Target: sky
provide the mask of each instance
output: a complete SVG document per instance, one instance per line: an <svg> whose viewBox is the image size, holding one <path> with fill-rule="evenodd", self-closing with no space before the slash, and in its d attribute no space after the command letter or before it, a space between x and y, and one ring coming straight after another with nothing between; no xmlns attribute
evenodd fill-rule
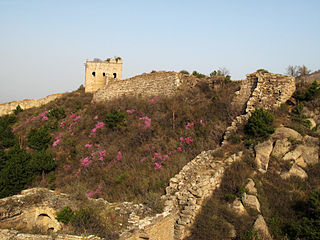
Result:
<svg viewBox="0 0 320 240"><path fill-rule="evenodd" d="M218 68L227 68L233 80L244 79L246 74L262 68L275 73L285 73L288 65L305 65L313 71L320 69L320 0L171 0L103 0L0 0L0 103L29 98L40 98L52 94L76 90L84 82L85 64L86 59L100 58L105 59L109 57L120 56L123 60L123 79L154 70L178 71L182 70L195 71L207 74Z"/></svg>

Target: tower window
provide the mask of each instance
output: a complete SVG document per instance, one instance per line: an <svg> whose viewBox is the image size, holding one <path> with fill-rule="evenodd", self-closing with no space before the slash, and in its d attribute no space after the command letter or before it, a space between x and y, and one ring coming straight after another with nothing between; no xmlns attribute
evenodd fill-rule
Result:
<svg viewBox="0 0 320 240"><path fill-rule="evenodd" d="M105 78L106 75L103 71L103 75Z"/></svg>
<svg viewBox="0 0 320 240"><path fill-rule="evenodd" d="M117 76L117 74L115 73L113 73L113 78L116 78Z"/></svg>
<svg viewBox="0 0 320 240"><path fill-rule="evenodd" d="M92 76L96 77L95 76L95 72L92 72Z"/></svg>

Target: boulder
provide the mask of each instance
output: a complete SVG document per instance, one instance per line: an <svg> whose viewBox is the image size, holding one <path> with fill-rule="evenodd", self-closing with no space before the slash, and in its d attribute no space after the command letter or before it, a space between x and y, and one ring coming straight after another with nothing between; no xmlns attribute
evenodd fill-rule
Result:
<svg viewBox="0 0 320 240"><path fill-rule="evenodd" d="M226 226L230 229L228 235L225 237L233 239L236 237L236 232L235 228L231 223L227 222L226 221Z"/></svg>
<svg viewBox="0 0 320 240"><path fill-rule="evenodd" d="M246 179L248 180L247 184L245 186L246 191L250 194L256 195L257 193L257 189L255 188L255 184L253 180L250 178Z"/></svg>
<svg viewBox="0 0 320 240"><path fill-rule="evenodd" d="M295 139L297 140L301 140L303 139L301 135L296 131L290 128L282 127L278 127L280 128L276 128L275 133L271 135L272 139L286 139L290 137Z"/></svg>
<svg viewBox="0 0 320 240"><path fill-rule="evenodd" d="M306 163L309 165L310 163L310 165L318 163L319 159L319 148L318 146L306 145L298 145L296 149L302 153L301 155Z"/></svg>
<svg viewBox="0 0 320 240"><path fill-rule="evenodd" d="M297 149L292 150L294 151L288 152L288 153L284 155L283 160L288 161L292 160L295 161L302 155L302 153L301 149L295 148Z"/></svg>
<svg viewBox="0 0 320 240"><path fill-rule="evenodd" d="M267 225L262 215L259 215L255 222L253 226L253 231L256 232L257 232L259 239L268 240L272 240L271 236L268 229Z"/></svg>
<svg viewBox="0 0 320 240"><path fill-rule="evenodd" d="M277 140L273 149L271 155L277 157L283 157L283 155L287 153L290 150L291 144L287 139L280 139L278 140Z"/></svg>
<svg viewBox="0 0 320 240"><path fill-rule="evenodd" d="M242 196L242 201L244 205L245 206L253 209L259 212L260 212L260 204L257 197L255 195L251 195L244 193L243 198Z"/></svg>
<svg viewBox="0 0 320 240"><path fill-rule="evenodd" d="M241 215L247 214L247 212L242 203L239 199L236 199L236 201L235 199L231 205L232 210L236 213L236 214Z"/></svg>
<svg viewBox="0 0 320 240"><path fill-rule="evenodd" d="M304 157L299 157L295 162L297 165L303 168L306 168L307 166L307 164L303 158Z"/></svg>
<svg viewBox="0 0 320 240"><path fill-rule="evenodd" d="M286 179L293 176L299 177L303 179L307 178L308 176L306 172L300 167L296 164L293 164L289 171L281 174L281 178Z"/></svg>
<svg viewBox="0 0 320 240"><path fill-rule="evenodd" d="M270 155L272 151L273 147L273 145L272 141L268 140L267 141L260 143L257 145L255 147L256 156L255 159L257 166L258 170L263 173L264 173L267 171L269 162Z"/></svg>

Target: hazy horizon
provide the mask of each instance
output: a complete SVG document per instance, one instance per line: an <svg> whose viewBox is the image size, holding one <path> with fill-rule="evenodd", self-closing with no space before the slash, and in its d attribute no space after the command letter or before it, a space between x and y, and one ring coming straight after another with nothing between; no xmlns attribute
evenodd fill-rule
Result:
<svg viewBox="0 0 320 240"><path fill-rule="evenodd" d="M76 90L84 81L84 64L87 59L99 58L104 59L109 57L120 56L123 60L123 79L154 70L178 71L182 70L195 71L207 74L220 67L229 69L232 80L244 79L246 74L261 68L277 73L284 73L287 65L305 65L313 71L318 70L320 61L320 34L319 30L320 22L320 0L284 0L204 1L179 0L147 1L98 1L80 1L0 0L0 25L1 33L0 42L1 66L0 70L1 92L0 103L29 98L40 98L52 94Z"/></svg>

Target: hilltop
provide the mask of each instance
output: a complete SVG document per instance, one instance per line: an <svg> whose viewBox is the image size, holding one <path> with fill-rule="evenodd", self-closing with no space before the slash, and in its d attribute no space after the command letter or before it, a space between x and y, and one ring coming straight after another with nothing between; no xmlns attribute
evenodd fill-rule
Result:
<svg viewBox="0 0 320 240"><path fill-rule="evenodd" d="M38 212L42 217L40 222L48 221L37 230L31 226L16 226L18 230L26 230L43 233L49 230L72 234L87 233L96 234L107 239L115 239L119 233L122 239L137 239L142 236L146 239L170 239L173 235L177 240L189 235L188 239L209 239L217 234L217 239L226 238L250 239L248 234L253 234L252 227L257 221L266 222L269 229L266 233L278 239L286 235L293 239L301 233L297 230L289 232L285 230L300 215L290 208L293 203L305 201L312 192L320 187L318 158L319 136L318 126L319 122L319 88L318 84L302 83L296 87L294 78L261 71L248 75L246 80L237 81L221 78L198 78L180 73L153 73L131 79L139 84L139 79L153 79L152 86L157 86L158 75L178 84L173 87L165 86L174 90L169 94L160 86L161 91L151 91L143 97L138 91L134 94L116 95L104 98L118 84L114 82L94 94L85 93L83 88L66 94L43 106L24 110L18 107L13 115L1 117L1 126L4 131L1 137L1 197L6 197L19 193L22 189L36 187L49 188L57 194L61 192L69 195L52 197L58 199ZM248 135L248 130L244 127L256 109L265 108L274 119L270 124L277 133L266 136ZM23 199L22 209L43 204L38 196L56 196L48 190L31 190L23 193L19 198ZM64 224L55 220L55 215L68 206L80 222ZM14 224L10 218L24 215L5 210L1 213L3 217L2 229ZM235 215L235 210L229 212L228 204L245 207L246 215ZM170 229L166 235L153 232L161 226ZM290 211L280 211L278 216L274 215L281 208L283 203ZM275 195L279 200L274 207L270 205ZM12 210L10 197L3 200ZM80 216L84 216L88 224L81 223ZM20 171L7 176L18 166ZM97 229L89 222L99 223ZM293 158L288 156L296 154L300 151L300 155ZM280 154L270 154L280 150ZM285 156L290 161L282 161Z"/></svg>

